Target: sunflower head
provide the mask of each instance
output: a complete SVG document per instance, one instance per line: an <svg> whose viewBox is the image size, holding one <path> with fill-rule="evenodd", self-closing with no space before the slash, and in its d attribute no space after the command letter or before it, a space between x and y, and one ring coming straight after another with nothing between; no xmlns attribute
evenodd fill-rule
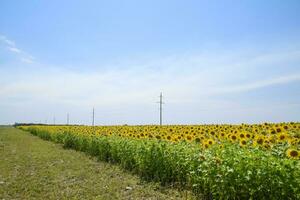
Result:
<svg viewBox="0 0 300 200"><path fill-rule="evenodd" d="M239 133L239 137L240 139L244 139L246 137L244 132L240 132L242 133Z"/></svg>
<svg viewBox="0 0 300 200"><path fill-rule="evenodd" d="M185 138L186 138L187 141L192 141L193 140L193 136L189 134L187 134Z"/></svg>
<svg viewBox="0 0 300 200"><path fill-rule="evenodd" d="M171 135L167 135L166 138L166 139L170 141L171 139L172 141L172 139Z"/></svg>
<svg viewBox="0 0 300 200"><path fill-rule="evenodd" d="M222 162L222 161L219 157L215 157L214 160L217 165L221 164Z"/></svg>
<svg viewBox="0 0 300 200"><path fill-rule="evenodd" d="M222 138L225 137L225 133L223 132L221 132L220 135Z"/></svg>
<svg viewBox="0 0 300 200"><path fill-rule="evenodd" d="M200 143L201 140L198 136L196 139L195 137L195 142L198 143Z"/></svg>
<svg viewBox="0 0 300 200"><path fill-rule="evenodd" d="M262 136L257 136L254 141L254 146L262 146L264 143L264 137Z"/></svg>
<svg viewBox="0 0 300 200"><path fill-rule="evenodd" d="M279 142L283 142L287 140L288 138L288 134L284 133L280 133L279 135L278 133L277 139Z"/></svg>
<svg viewBox="0 0 300 200"><path fill-rule="evenodd" d="M289 149L286 151L286 155L291 159L299 159L300 155L300 151L295 149Z"/></svg>
<svg viewBox="0 0 300 200"><path fill-rule="evenodd" d="M252 138L252 134L248 132L245 134L245 136L247 139L251 139Z"/></svg>
<svg viewBox="0 0 300 200"><path fill-rule="evenodd" d="M247 144L247 140L245 139L241 139L239 144L240 144L241 147L245 147Z"/></svg>
<svg viewBox="0 0 300 200"><path fill-rule="evenodd" d="M231 134L230 136L230 140L233 142L237 140L238 138L235 134Z"/></svg>
<svg viewBox="0 0 300 200"><path fill-rule="evenodd" d="M283 128L279 127L278 127L275 129L277 133L281 133L283 130Z"/></svg>
<svg viewBox="0 0 300 200"><path fill-rule="evenodd" d="M264 149L271 149L272 146L268 143L264 143L263 146Z"/></svg>
<svg viewBox="0 0 300 200"><path fill-rule="evenodd" d="M204 143L203 146L204 150L205 149L209 148L209 144L208 143Z"/></svg>
<svg viewBox="0 0 300 200"><path fill-rule="evenodd" d="M212 139L208 139L207 142L209 145L212 145L216 142Z"/></svg>

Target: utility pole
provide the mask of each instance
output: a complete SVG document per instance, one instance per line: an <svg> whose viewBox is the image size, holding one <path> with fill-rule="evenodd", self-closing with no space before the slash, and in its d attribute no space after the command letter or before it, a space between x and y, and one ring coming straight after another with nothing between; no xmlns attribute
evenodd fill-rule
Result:
<svg viewBox="0 0 300 200"><path fill-rule="evenodd" d="M69 125L69 113L67 113L67 125Z"/></svg>
<svg viewBox="0 0 300 200"><path fill-rule="evenodd" d="M53 123L55 126L55 120L56 120L54 115L53 119Z"/></svg>
<svg viewBox="0 0 300 200"><path fill-rule="evenodd" d="M94 122L96 121L94 119L95 115L95 111L93 106L92 120L92 126L94 126Z"/></svg>
<svg viewBox="0 0 300 200"><path fill-rule="evenodd" d="M159 97L160 99L160 101L156 103L159 103L160 117L160 125L162 125L162 104L164 104L163 99L162 101L163 95L162 97L162 92L161 92Z"/></svg>

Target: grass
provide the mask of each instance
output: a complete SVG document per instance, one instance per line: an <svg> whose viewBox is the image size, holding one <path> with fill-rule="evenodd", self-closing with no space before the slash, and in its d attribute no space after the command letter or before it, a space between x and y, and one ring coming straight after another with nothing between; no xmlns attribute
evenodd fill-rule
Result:
<svg viewBox="0 0 300 200"><path fill-rule="evenodd" d="M99 162L94 158L88 156L81 152L63 149L61 145L46 141L20 130L10 127L0 126L0 199L111 199L190 199L193 197L186 192L160 186L156 183L144 182L137 177L119 168L118 166L103 162Z"/></svg>

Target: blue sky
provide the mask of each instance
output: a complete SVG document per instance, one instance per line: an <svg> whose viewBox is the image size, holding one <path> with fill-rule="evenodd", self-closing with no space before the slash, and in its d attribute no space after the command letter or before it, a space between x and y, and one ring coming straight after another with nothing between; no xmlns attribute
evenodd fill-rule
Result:
<svg viewBox="0 0 300 200"><path fill-rule="evenodd" d="M105 124L158 124L158 106L156 102L161 91L165 96L164 115L164 123L171 124L227 123L257 123L267 121L275 122L284 121L300 121L300 1L249 1L155 1L40 1L36 0L20 1L9 0L0 2L0 124L19 122L52 122L54 115L57 123L64 123L68 112L72 123L90 124L92 106L96 108L96 123L100 125Z"/></svg>

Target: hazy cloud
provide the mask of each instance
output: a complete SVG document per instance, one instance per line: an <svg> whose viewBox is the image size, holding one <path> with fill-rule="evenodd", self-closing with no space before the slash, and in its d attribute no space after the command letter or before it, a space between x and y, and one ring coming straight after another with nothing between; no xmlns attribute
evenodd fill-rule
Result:
<svg viewBox="0 0 300 200"><path fill-rule="evenodd" d="M7 37L3 35L0 35L0 42L4 43L4 44L9 51L17 55L19 59L21 62L30 64L34 63L35 58L26 52L17 47L15 42L11 40L7 39Z"/></svg>
<svg viewBox="0 0 300 200"><path fill-rule="evenodd" d="M252 122L265 119L280 120L278 116L283 117L282 120L294 119L299 105L294 104L298 99L297 95L294 101L285 102L285 107L278 107L278 103L265 99L265 103L257 102L250 108L244 104L249 104L249 100L245 99L240 102L223 98L228 94L232 95L274 87L279 85L300 83L300 71L296 68L283 73L276 72L286 71L286 66L280 64L295 60L297 64L299 57L296 51L282 53L279 60L277 54L268 53L257 56L253 55L248 57L227 53L220 54L217 60L215 54L206 53L180 56L171 56L164 58L153 59L149 62L140 63L135 65L121 63L120 66L116 66L85 71L70 70L60 66L33 65L15 74L12 81L8 79L0 84L0 105L3 109L14 108L24 116L31 110L37 114L31 116L51 115L56 112L56 116L63 115L73 109L78 123L86 123L85 119L89 119L88 110L94 106L103 116L102 122L106 124L127 123L151 123L157 114L157 102L159 93L163 92L165 97L166 117L169 123L192 123L199 119L217 123L219 119L227 119L227 115L232 115L233 122L243 121ZM285 111L291 114L279 115L276 113ZM261 110L262 106L266 108L264 114ZM30 60L23 60L23 62L30 62ZM271 72L269 66L273 67Z"/></svg>
<svg viewBox="0 0 300 200"><path fill-rule="evenodd" d="M15 43L12 41L6 38L5 36L1 35L0 36L0 41L4 42L6 45L11 46L15 46Z"/></svg>
<svg viewBox="0 0 300 200"><path fill-rule="evenodd" d="M20 53L23 52L19 49L15 47L9 47L11 46L7 47L9 51L16 53Z"/></svg>
<svg viewBox="0 0 300 200"><path fill-rule="evenodd" d="M287 75L278 77L268 78L270 79L258 80L253 82L247 83L236 85L226 86L218 88L210 88L210 94L216 95L220 94L231 93L246 92L252 90L254 90L266 87L278 85L282 84L286 84L291 82L300 81L300 74L289 74L291 75Z"/></svg>

